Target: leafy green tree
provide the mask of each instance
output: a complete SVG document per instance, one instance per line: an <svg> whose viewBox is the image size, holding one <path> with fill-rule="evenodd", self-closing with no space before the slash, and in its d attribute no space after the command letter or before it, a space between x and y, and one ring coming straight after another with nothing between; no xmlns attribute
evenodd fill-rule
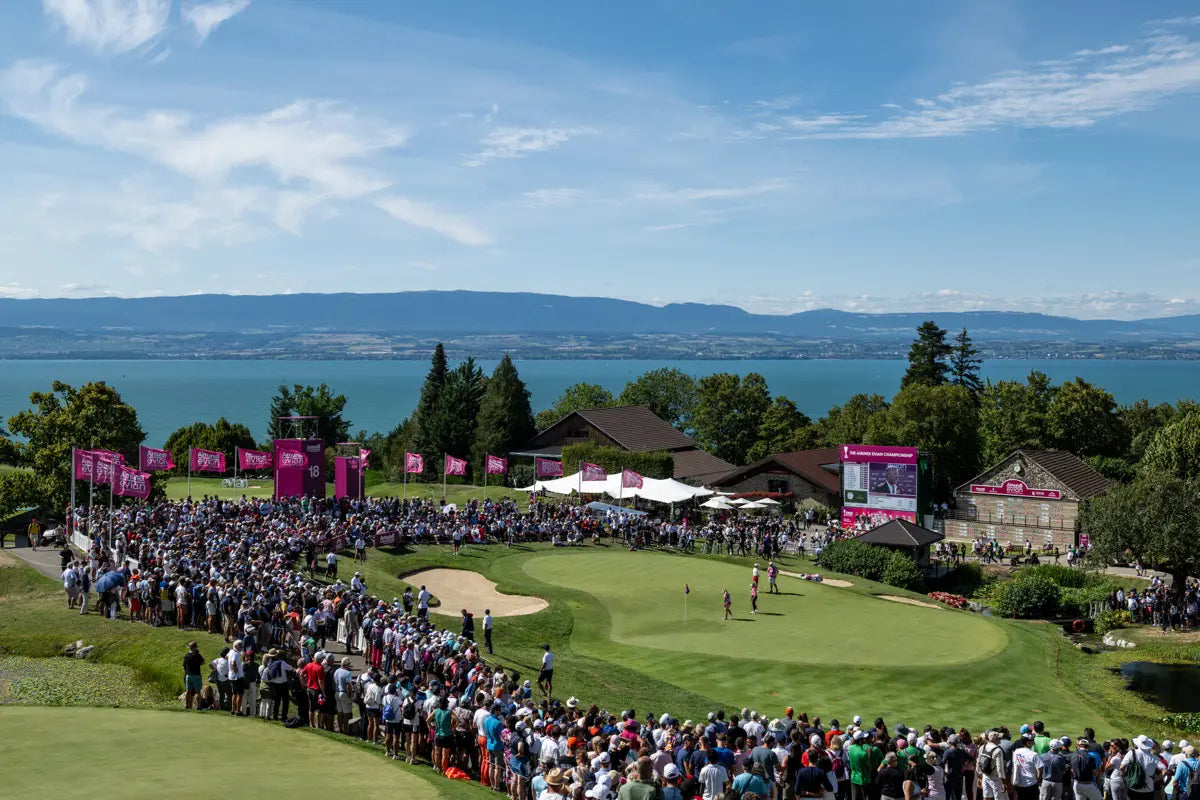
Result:
<svg viewBox="0 0 1200 800"><path fill-rule="evenodd" d="M1092 548L1091 556L1098 564L1107 565L1114 562L1140 560L1145 566L1171 575L1174 594L1182 595L1188 576L1200 574L1200 484L1195 480L1183 480L1170 474L1146 473L1131 483L1112 487L1106 494L1089 500L1082 509L1081 528L1089 534Z"/></svg>
<svg viewBox="0 0 1200 800"><path fill-rule="evenodd" d="M763 415L757 439L746 455L748 461L753 462L775 453L795 451L812 447L817 437L811 419L797 408L794 402L785 396L780 395L775 397Z"/></svg>
<svg viewBox="0 0 1200 800"><path fill-rule="evenodd" d="M476 465L482 465L487 453L504 456L514 448L524 444L537 433L530 402L530 393L509 356L505 354L494 370L480 404L476 424L473 459Z"/></svg>
<svg viewBox="0 0 1200 800"><path fill-rule="evenodd" d="M36 477L38 503L57 516L69 503L72 468L72 447L106 449L123 454L127 464L137 465L137 448L146 439L135 410L123 401L117 391L103 382L87 383L77 389L63 382L54 381L49 392L35 392L30 395L31 408L21 411L9 420L9 429L24 440L16 442L18 462L32 468Z"/></svg>
<svg viewBox="0 0 1200 800"><path fill-rule="evenodd" d="M952 350L949 356L949 372L951 383L967 388L973 395L978 396L983 388L979 374L983 361L973 343L965 327L956 335Z"/></svg>
<svg viewBox="0 0 1200 800"><path fill-rule="evenodd" d="M694 377L676 368L664 367L647 372L627 384L616 402L621 405L646 405L658 416L667 421L680 431L689 432L692 428L692 419L697 401L697 383Z"/></svg>
<svg viewBox="0 0 1200 800"><path fill-rule="evenodd" d="M31 470L20 469L0 473L0 520L3 520L20 509L38 505L41 501L41 492L40 483L36 474Z"/></svg>
<svg viewBox="0 0 1200 800"><path fill-rule="evenodd" d="M1130 438L1128 458L1132 463L1139 462L1151 441L1161 429L1173 422L1183 415L1194 412L1200 412L1200 404L1189 400L1180 401L1177 405L1162 403L1152 406L1145 400L1139 400L1131 404L1120 406L1119 413Z"/></svg>
<svg viewBox="0 0 1200 800"><path fill-rule="evenodd" d="M1045 448L1047 403L1045 398L1024 382L1004 380L994 383L988 382L979 397L979 431L983 464L995 464L1017 448L1040 449Z"/></svg>
<svg viewBox="0 0 1200 800"><path fill-rule="evenodd" d="M917 384L904 388L896 395L887 411L872 418L867 437L867 443L915 447L930 453L934 472L934 489L936 498L948 497L951 489L978 471L979 457L978 409L973 396L965 387L952 385L928 386Z"/></svg>
<svg viewBox="0 0 1200 800"><path fill-rule="evenodd" d="M611 392L599 385L585 382L581 382L567 387L551 407L538 413L536 419L538 431L544 430L562 418L575 411L613 406L615 402Z"/></svg>
<svg viewBox="0 0 1200 800"><path fill-rule="evenodd" d="M948 359L951 355L953 349L946 339L947 331L941 328L934 321L930 320L921 324L917 329L917 338L913 341L908 354L909 365L901 383L902 389L911 385L938 386L946 383L949 370Z"/></svg>
<svg viewBox="0 0 1200 800"><path fill-rule="evenodd" d="M751 372L744 377L729 373L717 373L700 379L695 417L696 437L702 448L733 464L744 464L762 429L764 417L772 402L765 379L759 374Z"/></svg>
<svg viewBox="0 0 1200 800"><path fill-rule="evenodd" d="M323 383L316 387L296 384L290 389L285 385L280 385L275 396L271 400L271 420L268 428L270 439L285 438L289 435L289 426L278 418L281 416L316 416L316 436L322 440L327 448L348 440L351 424L343 415L347 400L344 395L335 395L327 384Z"/></svg>
<svg viewBox="0 0 1200 800"><path fill-rule="evenodd" d="M1129 439L1113 395L1077 377L1056 389L1047 413L1047 439L1051 447L1076 453L1081 456L1121 456L1126 450Z"/></svg>
<svg viewBox="0 0 1200 800"><path fill-rule="evenodd" d="M227 463L232 471L236 448L256 449L257 445L248 428L240 423L232 423L222 416L215 424L198 422L179 428L169 436L164 447L171 452L172 458L176 465L175 473L187 473L189 447L220 451L227 455Z"/></svg>
<svg viewBox="0 0 1200 800"><path fill-rule="evenodd" d="M439 342L436 346L432 355L430 368L421 389L418 405L411 418L411 449L422 454L428 467L432 466L442 455L441 445L445 438L445 433L437 429L440 418L438 413L441 405L443 391L449 378L449 370L443 345Z"/></svg>
<svg viewBox="0 0 1200 800"><path fill-rule="evenodd" d="M1191 411L1180 416L1157 432L1146 447L1139 466L1142 473L1168 475L1184 480L1195 481L1200 480L1200 411Z"/></svg>
<svg viewBox="0 0 1200 800"><path fill-rule="evenodd" d="M385 445L379 451L383 453L384 469L390 481L401 481L405 480L404 470L406 465L405 456L406 452L417 452L414 442L416 425L413 417L410 416L398 424L384 436ZM416 475L409 476L409 480L420 481L423 476Z"/></svg>
<svg viewBox="0 0 1200 800"><path fill-rule="evenodd" d="M852 395L844 405L832 407L827 414L816 423L817 436L819 446L830 447L838 447L844 444L864 444L871 419L876 415L886 411L890 404L879 394L859 394Z"/></svg>
<svg viewBox="0 0 1200 800"><path fill-rule="evenodd" d="M12 442L7 431L0 427L0 464L16 464L18 457L18 452L16 444Z"/></svg>

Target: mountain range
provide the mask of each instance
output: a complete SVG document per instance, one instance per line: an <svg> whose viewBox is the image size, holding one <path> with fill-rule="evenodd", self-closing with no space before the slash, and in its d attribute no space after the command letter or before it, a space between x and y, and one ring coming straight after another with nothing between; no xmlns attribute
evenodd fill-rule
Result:
<svg viewBox="0 0 1200 800"><path fill-rule="evenodd" d="M977 342L1083 341L1087 342L1184 341L1200 337L1200 314L1133 320L1085 320L1035 313L992 311L890 313L873 314L821 309L785 315L753 314L735 306L686 303L657 306L619 299L542 294L463 291L417 291L369 294L197 295L141 298L0 299L0 329L49 329L74 332L187 333L354 333L434 335L446 334L619 335L663 334L709 336L768 335L807 340L909 340L918 324L931 318L950 331L967 328Z"/></svg>

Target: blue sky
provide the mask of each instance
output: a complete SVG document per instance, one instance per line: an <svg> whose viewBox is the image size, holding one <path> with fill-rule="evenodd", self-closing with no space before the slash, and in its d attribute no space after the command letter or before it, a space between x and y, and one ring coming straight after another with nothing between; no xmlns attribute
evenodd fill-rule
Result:
<svg viewBox="0 0 1200 800"><path fill-rule="evenodd" d="M0 10L0 294L19 297L437 289L528 290L665 302L721 302L773 314L827 306L869 311L993 308L1124 318L1200 311L1200 2L749 2L402 2L398 0L10 0Z"/></svg>

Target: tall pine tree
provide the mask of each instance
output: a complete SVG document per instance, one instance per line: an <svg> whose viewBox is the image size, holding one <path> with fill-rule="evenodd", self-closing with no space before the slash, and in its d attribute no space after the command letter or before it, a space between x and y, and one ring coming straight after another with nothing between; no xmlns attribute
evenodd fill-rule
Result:
<svg viewBox="0 0 1200 800"><path fill-rule="evenodd" d="M482 468L485 457L489 454L507 457L508 452L530 440L537 432L531 407L529 390L519 376L510 356L506 354L497 365L487 385L477 416L473 460L476 469Z"/></svg>
<svg viewBox="0 0 1200 800"><path fill-rule="evenodd" d="M974 345L965 326L955 337L954 344L949 359L949 372L952 383L966 388L977 398L984 387L978 374L983 361Z"/></svg>
<svg viewBox="0 0 1200 800"><path fill-rule="evenodd" d="M448 380L449 372L443 345L439 342L436 346L431 359L431 365L421 390L418 406L411 418L412 444L413 450L423 455L426 463L426 475L437 475L443 453L441 448L446 436L438 428L442 418L438 412L441 406L442 396Z"/></svg>
<svg viewBox="0 0 1200 800"><path fill-rule="evenodd" d="M911 385L928 386L938 386L947 383L947 375L949 368L947 361L953 349L946 340L947 331L941 328L934 321L930 320L921 324L917 329L917 338L913 341L908 354L909 365L901 383L902 389Z"/></svg>

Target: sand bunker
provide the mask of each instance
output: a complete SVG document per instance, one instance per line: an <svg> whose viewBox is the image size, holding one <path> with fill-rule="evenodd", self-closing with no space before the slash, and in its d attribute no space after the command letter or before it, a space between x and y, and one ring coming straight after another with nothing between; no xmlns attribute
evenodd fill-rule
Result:
<svg viewBox="0 0 1200 800"><path fill-rule="evenodd" d="M853 586L852 582L840 579L826 578L822 577L820 583L839 588L847 588ZM803 579L802 574L798 573L781 570L779 574L784 576Z"/></svg>
<svg viewBox="0 0 1200 800"><path fill-rule="evenodd" d="M874 595L878 598L894 602L921 607L935 609L940 609L942 606L935 604L919 601L911 598L889 595Z"/></svg>
<svg viewBox="0 0 1200 800"><path fill-rule="evenodd" d="M454 569L430 569L402 577L404 582L415 587L423 585L440 601L439 613L457 615L460 609L466 608L481 620L484 609L490 609L493 616L499 617L527 615L538 612L548 607L548 603L542 598L498 593L495 584L476 572Z"/></svg>

